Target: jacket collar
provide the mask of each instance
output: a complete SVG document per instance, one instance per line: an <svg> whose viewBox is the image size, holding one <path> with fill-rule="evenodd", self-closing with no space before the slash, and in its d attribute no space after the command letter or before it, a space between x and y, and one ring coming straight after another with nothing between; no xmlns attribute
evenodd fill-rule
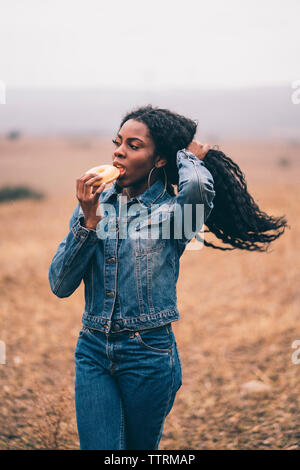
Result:
<svg viewBox="0 0 300 470"><path fill-rule="evenodd" d="M148 188L141 194L129 200L133 202L138 202L147 207L151 205L156 198L163 193L164 188L164 184L162 180L158 179ZM106 192L100 202L108 202L116 198L122 191L122 187L119 186L115 180L113 186Z"/></svg>

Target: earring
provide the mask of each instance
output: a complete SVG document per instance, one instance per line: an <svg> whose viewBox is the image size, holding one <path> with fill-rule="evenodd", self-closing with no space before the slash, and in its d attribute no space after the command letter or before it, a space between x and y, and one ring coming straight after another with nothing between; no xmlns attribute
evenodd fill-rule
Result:
<svg viewBox="0 0 300 470"><path fill-rule="evenodd" d="M162 193L155 199L156 201L159 197L163 196L166 191L167 185L167 177L166 172L164 168L165 167L160 167L163 169L164 173L164 178L165 180L164 185L164 189ZM152 172L155 168L159 168L155 165L151 170L148 177L148 189L149 189L151 193L151 190L149 184L149 180L151 177ZM151 205L152 205L154 201L153 201Z"/></svg>
<svg viewBox="0 0 300 470"><path fill-rule="evenodd" d="M151 179L151 175L154 169L157 168L156 165L155 166L154 165L150 171L148 178L148 185L147 185L149 189L149 180Z"/></svg>

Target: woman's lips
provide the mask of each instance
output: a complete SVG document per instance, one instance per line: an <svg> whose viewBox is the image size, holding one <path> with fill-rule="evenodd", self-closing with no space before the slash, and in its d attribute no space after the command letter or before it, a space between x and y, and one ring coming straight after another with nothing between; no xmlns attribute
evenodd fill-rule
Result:
<svg viewBox="0 0 300 470"><path fill-rule="evenodd" d="M118 178L123 177L126 171L126 169L124 167L116 164L113 165L117 168L118 168L118 169L120 173Z"/></svg>
<svg viewBox="0 0 300 470"><path fill-rule="evenodd" d="M122 167L118 168L120 172L120 176L119 174L120 177L124 176L125 172L126 172L125 168L120 168Z"/></svg>

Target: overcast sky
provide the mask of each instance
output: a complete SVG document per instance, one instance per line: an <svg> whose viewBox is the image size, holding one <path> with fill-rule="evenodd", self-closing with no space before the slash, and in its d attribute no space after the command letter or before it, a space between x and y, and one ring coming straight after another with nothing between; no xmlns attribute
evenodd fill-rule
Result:
<svg viewBox="0 0 300 470"><path fill-rule="evenodd" d="M0 78L8 87L90 87L107 86L137 89L156 89L182 87L227 88L262 85L288 84L300 78L300 0L294 0L132 0L0 0Z"/></svg>

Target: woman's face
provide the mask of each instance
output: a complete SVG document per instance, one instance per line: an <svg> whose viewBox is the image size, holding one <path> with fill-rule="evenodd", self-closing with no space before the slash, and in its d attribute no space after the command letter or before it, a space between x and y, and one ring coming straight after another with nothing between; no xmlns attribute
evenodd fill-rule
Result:
<svg viewBox="0 0 300 470"><path fill-rule="evenodd" d="M155 159L155 147L153 139L150 137L148 129L146 125L133 119L130 119L124 123L116 137L113 141L116 147L112 157L114 166L119 167L120 171L120 175L117 179L118 186L125 187L139 185L148 179L149 173L157 161L163 161L157 157Z"/></svg>

